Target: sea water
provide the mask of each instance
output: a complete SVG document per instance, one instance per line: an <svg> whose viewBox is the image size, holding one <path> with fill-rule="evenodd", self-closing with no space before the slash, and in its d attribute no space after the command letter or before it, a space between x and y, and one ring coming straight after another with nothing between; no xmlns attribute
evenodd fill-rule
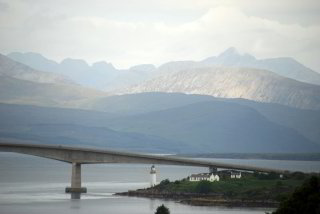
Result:
<svg viewBox="0 0 320 214"><path fill-rule="evenodd" d="M0 214L15 214L20 213L27 214L48 213L71 214L75 213L80 214L84 213L105 214L153 214L159 205L164 204L169 208L172 214L200 214L213 213L220 214L253 213L264 213L273 209L267 208L237 208L215 207L205 207L185 205L173 201L154 199L118 196L114 196L113 193L148 187L150 180L150 175L149 173L151 165L141 164L98 164L82 165L82 185L88 189L88 194L81 194L81 200L71 200L69 194L65 194L64 190L66 186L70 186L71 172L71 165L67 163L25 155L10 153L0 153ZM260 166L308 172L313 171L320 172L320 161L290 161L256 160L216 159L205 159L207 160ZM167 178L171 180L181 179L186 177L193 173L207 172L207 168L182 166L166 166L156 165L157 175L158 182Z"/></svg>

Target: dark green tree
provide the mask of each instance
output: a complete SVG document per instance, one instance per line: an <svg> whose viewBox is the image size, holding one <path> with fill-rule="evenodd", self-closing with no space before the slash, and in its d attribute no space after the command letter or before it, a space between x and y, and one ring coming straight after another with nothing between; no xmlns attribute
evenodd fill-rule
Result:
<svg viewBox="0 0 320 214"><path fill-rule="evenodd" d="M272 214L320 214L320 178L315 176L313 176L305 182L301 187L297 188L291 196L282 202L281 201L279 208Z"/></svg>
<svg viewBox="0 0 320 214"><path fill-rule="evenodd" d="M170 214L170 213L169 209L165 206L164 205L163 203L162 205L158 207L155 213L156 214Z"/></svg>
<svg viewBox="0 0 320 214"><path fill-rule="evenodd" d="M168 179L164 179L166 180L162 180L160 183L160 185L164 186L170 184L170 180Z"/></svg>

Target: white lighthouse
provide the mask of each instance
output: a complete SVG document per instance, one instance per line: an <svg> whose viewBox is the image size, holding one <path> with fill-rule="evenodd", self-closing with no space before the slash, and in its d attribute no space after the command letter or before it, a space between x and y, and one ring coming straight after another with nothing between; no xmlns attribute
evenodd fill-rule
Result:
<svg viewBox="0 0 320 214"><path fill-rule="evenodd" d="M156 184L156 170L154 165L152 165L150 172L150 180L151 178L150 183L151 187L155 186Z"/></svg>

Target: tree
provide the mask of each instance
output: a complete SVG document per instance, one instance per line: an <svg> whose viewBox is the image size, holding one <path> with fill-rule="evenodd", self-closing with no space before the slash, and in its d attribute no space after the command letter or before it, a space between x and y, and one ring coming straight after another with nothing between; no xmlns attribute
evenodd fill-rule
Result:
<svg viewBox="0 0 320 214"><path fill-rule="evenodd" d="M287 199L282 202L279 207L273 214L319 214L320 212L320 178L315 176L313 176L305 182L301 187L296 189L292 195Z"/></svg>
<svg viewBox="0 0 320 214"><path fill-rule="evenodd" d="M160 185L164 186L170 184L170 180L168 179L164 179L166 180L162 180L160 183Z"/></svg>
<svg viewBox="0 0 320 214"><path fill-rule="evenodd" d="M170 214L170 213L169 209L165 206L164 205L163 203L162 205L158 207L155 213L156 214Z"/></svg>

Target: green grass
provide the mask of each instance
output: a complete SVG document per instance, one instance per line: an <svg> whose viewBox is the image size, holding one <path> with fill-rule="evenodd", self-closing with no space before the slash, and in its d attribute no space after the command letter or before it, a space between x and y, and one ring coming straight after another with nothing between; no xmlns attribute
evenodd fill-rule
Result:
<svg viewBox="0 0 320 214"><path fill-rule="evenodd" d="M226 198L243 199L270 200L274 200L279 201L294 191L296 187L300 186L303 183L304 179L292 179L294 178L286 179L260 179L253 176L248 176L250 177L239 179L228 179L217 182L199 181L201 182L191 182L187 180L183 180L179 181L171 182L166 181L161 183L154 188L160 191L174 193L203 193L218 194Z"/></svg>

